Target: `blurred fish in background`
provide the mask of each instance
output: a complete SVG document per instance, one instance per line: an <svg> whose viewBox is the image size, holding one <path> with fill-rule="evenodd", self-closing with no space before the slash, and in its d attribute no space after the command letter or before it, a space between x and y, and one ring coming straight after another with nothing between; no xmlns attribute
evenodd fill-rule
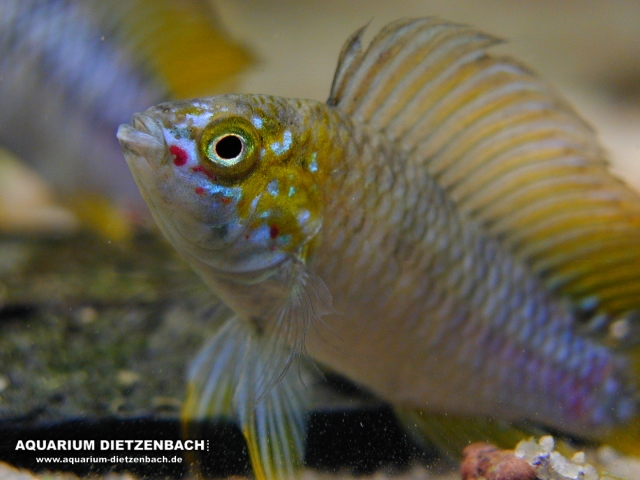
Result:
<svg viewBox="0 0 640 480"><path fill-rule="evenodd" d="M128 220L145 220L148 212L123 159L115 135L118 125L129 120L132 114L160 101L210 94L229 89L235 75L250 63L251 57L245 48L233 42L220 27L208 2L201 0L1 0L0 5L0 145L26 162L52 187L54 192L81 222L108 233L116 238L126 235ZM0 230L11 229L11 218L26 225L24 206L14 194L5 190L0 196ZM21 168L5 154L0 156L0 186L17 183L6 179ZM32 172L14 178L29 178L23 189L36 189ZM37 223L44 222L41 214L32 218ZM39 190L46 191L47 185L39 185ZM61 225L71 225L67 218Z"/></svg>

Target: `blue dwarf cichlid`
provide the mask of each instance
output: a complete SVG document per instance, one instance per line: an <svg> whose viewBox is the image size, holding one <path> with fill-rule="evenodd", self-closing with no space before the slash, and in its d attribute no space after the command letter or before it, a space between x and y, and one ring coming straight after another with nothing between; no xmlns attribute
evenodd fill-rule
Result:
<svg viewBox="0 0 640 480"><path fill-rule="evenodd" d="M135 112L161 101L219 92L224 82L248 64L250 55L221 30L206 0L1 0L0 5L0 144L27 162L54 187L60 196L75 194L101 194L135 216L145 215L148 211L129 173L114 135L117 127Z"/></svg>
<svg viewBox="0 0 640 480"><path fill-rule="evenodd" d="M117 133L130 169L162 232L230 310L229 318L190 366L186 419L226 416L236 419L244 431L257 479L292 477L304 453L304 416L310 403L314 366L340 373L393 405L401 420L419 434L440 444L510 437L533 428L546 428L583 438L617 443L638 452L638 319L640 308L640 196L610 173L593 131L554 90L514 60L486 53L498 40L468 27L429 17L389 23L363 51L359 29L342 48L328 103L259 95L226 95L161 104L133 117L132 125L122 125Z"/></svg>

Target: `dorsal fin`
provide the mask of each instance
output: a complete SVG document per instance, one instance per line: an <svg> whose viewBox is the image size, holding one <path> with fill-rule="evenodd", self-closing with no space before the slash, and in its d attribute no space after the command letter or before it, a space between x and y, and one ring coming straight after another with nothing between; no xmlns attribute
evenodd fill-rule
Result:
<svg viewBox="0 0 640 480"><path fill-rule="evenodd" d="M597 302L597 311L612 317L640 309L640 195L612 176L592 130L553 90L512 59L487 55L486 49L498 40L467 27L429 18L394 22L382 30L364 52L360 47L362 31L357 32L343 49L329 101L354 119L385 133L403 149L408 161L423 163L456 205L460 214L477 223L486 233L498 239L546 281L548 286L576 302Z"/></svg>

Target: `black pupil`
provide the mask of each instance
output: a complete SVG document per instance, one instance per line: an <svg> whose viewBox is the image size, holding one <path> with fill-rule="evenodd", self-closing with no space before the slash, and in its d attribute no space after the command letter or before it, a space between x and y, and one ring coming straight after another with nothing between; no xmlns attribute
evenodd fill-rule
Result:
<svg viewBox="0 0 640 480"><path fill-rule="evenodd" d="M241 154L243 145L239 137L233 135L229 135L224 137L217 142L215 146L215 151L218 156L223 159L233 159L237 157Z"/></svg>

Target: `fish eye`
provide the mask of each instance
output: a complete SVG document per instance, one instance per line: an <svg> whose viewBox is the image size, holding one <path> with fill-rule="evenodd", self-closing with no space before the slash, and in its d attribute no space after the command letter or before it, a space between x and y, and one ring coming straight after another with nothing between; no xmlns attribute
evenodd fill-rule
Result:
<svg viewBox="0 0 640 480"><path fill-rule="evenodd" d="M257 155L255 146L258 141L258 135L253 126L247 121L240 117L234 117L215 120L204 128L199 143L202 166L217 176L225 179L239 176L248 172L255 163Z"/></svg>

